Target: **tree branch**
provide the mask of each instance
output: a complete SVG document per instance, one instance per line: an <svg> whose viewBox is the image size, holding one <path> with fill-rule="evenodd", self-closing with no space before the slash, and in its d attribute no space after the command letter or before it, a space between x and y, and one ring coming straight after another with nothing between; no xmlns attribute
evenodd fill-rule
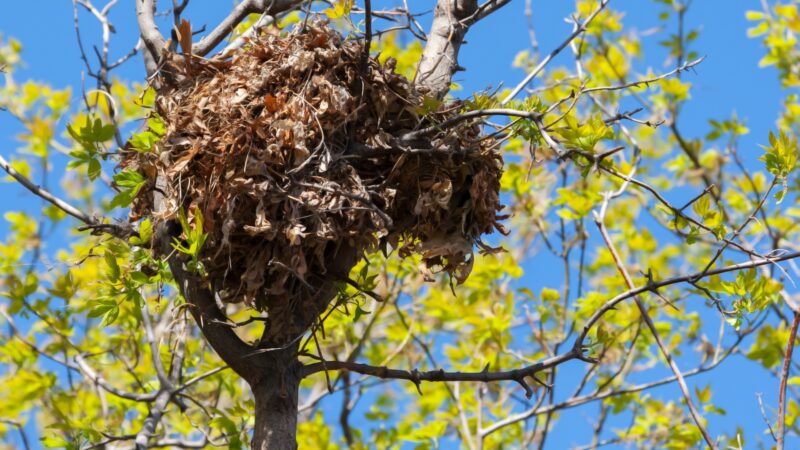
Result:
<svg viewBox="0 0 800 450"><path fill-rule="evenodd" d="M477 0L438 0L434 12L434 16L427 42L420 60L415 81L416 86L424 93L439 99L443 98L449 90L453 75L463 68L458 65L458 53L470 26L503 6L508 2L504 0L491 0L478 7Z"/></svg>
<svg viewBox="0 0 800 450"><path fill-rule="evenodd" d="M238 24L242 22L249 14L258 13L272 16L288 10L295 7L306 0L245 0L237 5L211 32L197 43L193 45L193 53L200 56L205 56L210 52L232 32Z"/></svg>
<svg viewBox="0 0 800 450"><path fill-rule="evenodd" d="M488 366L481 372L449 372L442 369L422 372L415 369L409 370L392 369L382 366L375 366L345 361L323 361L304 366L301 376L306 377L318 372L329 370L337 370L348 371L388 379L407 380L413 382L421 393L420 385L421 381L434 382L449 382L464 381L481 382L514 381L520 384L525 390L528 398L532 397L533 389L524 378L533 377L536 373L556 366L568 361L576 359L591 361L579 351L574 350L523 368L504 371L489 371Z"/></svg>
<svg viewBox="0 0 800 450"><path fill-rule="evenodd" d="M136 233L131 226L121 225L111 223L107 223L95 216L90 215L82 211L38 185L14 169L11 164L0 155L0 167L20 184L32 193L50 203L68 215L84 223L84 226L79 227L79 231L91 230L95 234L104 232L121 239L126 239Z"/></svg>
<svg viewBox="0 0 800 450"><path fill-rule="evenodd" d="M637 87L653 83L688 70L701 63L706 57L700 57L690 62L686 62L675 69L671 71L652 78L631 82L626 82L617 85L603 86L582 89L580 93L582 94L600 91L614 91L627 89L633 87Z"/></svg>
<svg viewBox="0 0 800 450"><path fill-rule="evenodd" d="M155 11L155 0L136 0L136 12L138 25L141 37L149 54L157 64L159 61L162 50L166 47L166 41L155 23L154 13Z"/></svg>
<svg viewBox="0 0 800 450"><path fill-rule="evenodd" d="M485 109L468 111L462 114L453 117L439 124L432 125L428 127L403 134L400 138L400 142L411 142L419 137L445 129L450 128L470 119L491 116L497 116L516 117L531 120L537 120L541 118L542 114L535 112L524 111L512 109L499 108L497 109Z"/></svg>
<svg viewBox="0 0 800 450"><path fill-rule="evenodd" d="M83 212L39 186L18 172L0 155L0 167L7 173L24 187L37 196L51 203L65 213L88 225L93 224L99 223L95 218Z"/></svg>
<svg viewBox="0 0 800 450"><path fill-rule="evenodd" d="M543 70L546 65L566 47L580 34L584 32L592 21L606 6L610 0L603 0L598 7L583 23L576 27L572 34L555 49L542 60L508 95L500 104L505 105L518 95L521 90L526 86Z"/></svg>
<svg viewBox="0 0 800 450"><path fill-rule="evenodd" d="M304 366L300 374L304 378L319 372L330 370L344 370L386 379L396 379L412 381L419 388L421 381L436 382L467 381L481 382L516 381L524 387L527 395L533 392L530 386L524 381L524 377L531 376L538 372L564 363L576 359L593 362L593 360L583 355L583 344L590 330L604 314L615 308L617 304L646 292L676 284L694 281L699 277L707 277L780 262L800 258L800 252L794 252L771 258L759 259L702 272L674 277L659 281L649 281L646 285L633 288L612 298L604 304L588 319L570 351L523 368L506 371L490 372L486 370L479 372L447 372L443 370L420 372L416 369L409 371L345 361L322 361ZM674 380L678 377L659 382L660 385Z"/></svg>
<svg viewBox="0 0 800 450"><path fill-rule="evenodd" d="M798 329L798 325L800 325L800 313L795 312L794 317L789 334L780 380L778 415L777 434L777 450L783 450L785 437L785 422L786 404L785 400L786 394L786 386L789 373L790 364L792 359L795 341Z"/></svg>
<svg viewBox="0 0 800 450"><path fill-rule="evenodd" d="M112 395L125 399L138 402L150 402L156 398L157 392L143 393L135 393L116 388L95 371L91 367L85 359L80 353L74 358L75 364L65 359L59 359L42 349L33 342L25 338L17 327L15 322L11 316L4 310L0 308L0 316L5 319L14 336L36 353L70 370L74 370L81 373L90 381Z"/></svg>
<svg viewBox="0 0 800 450"><path fill-rule="evenodd" d="M633 297L636 305L639 311L669 367L675 376L688 408L695 423L707 444L713 450L717 448L715 443L703 423L703 419L693 403L691 395L684 378L681 372L663 341L648 313L647 309L638 295ZM620 256L609 236L606 228L603 222L606 208L611 195L607 195L600 214L594 213L594 219L604 241L611 254L617 268L630 289L634 288L633 282L627 270L624 266ZM628 184L626 183L622 189Z"/></svg>
<svg viewBox="0 0 800 450"><path fill-rule="evenodd" d="M20 435L23 445L26 450L30 450L30 444L26 433L25 433L23 425L19 422L13 420L0 418L0 423L3 423L7 425L15 427L18 431Z"/></svg>
<svg viewBox="0 0 800 450"><path fill-rule="evenodd" d="M149 402L154 400L157 396L157 392L152 392L140 394L125 391L116 388L109 383L90 366L83 356L79 354L74 359L77 364L76 368L89 380L104 390L117 397L138 402Z"/></svg>
<svg viewBox="0 0 800 450"><path fill-rule="evenodd" d="M168 255L167 260L176 283L185 299L190 304L189 310L199 327L210 344L225 363L246 380L251 381L258 373L258 358L245 358L255 349L240 339L233 329L224 324L229 320L218 307L211 291L202 280L186 270L180 256L172 248L172 238L178 234L176 224L163 222L157 226L155 238L163 255Z"/></svg>
<svg viewBox="0 0 800 450"><path fill-rule="evenodd" d="M144 450L149 448L148 442L155 433L157 427L160 422L173 395L171 390L163 389L159 391L153 405L149 408L149 413L145 420L141 429L137 434L135 438L135 448L138 450Z"/></svg>
<svg viewBox="0 0 800 450"><path fill-rule="evenodd" d="M591 393L578 397L571 398L562 402L542 407L538 405L516 414L507 417L482 430L482 435L487 436L505 427L541 414L545 414L586 404L594 401L598 401L615 396L636 393L671 383L678 379L672 374L671 376L655 381L632 386L627 388L615 390L613 389L598 389ZM685 379L714 369L734 351L742 339L737 342L728 351L717 360L706 366L702 366L686 372L682 374Z"/></svg>

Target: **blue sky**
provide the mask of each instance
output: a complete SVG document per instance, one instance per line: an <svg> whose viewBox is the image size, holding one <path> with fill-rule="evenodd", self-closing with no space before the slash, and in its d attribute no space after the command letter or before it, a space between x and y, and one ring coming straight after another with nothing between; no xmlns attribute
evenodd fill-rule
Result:
<svg viewBox="0 0 800 450"><path fill-rule="evenodd" d="M695 0L686 18L688 27L702 30L692 49L707 57L694 73L687 74L684 79L692 82L691 100L682 111L681 127L689 137L708 133L708 118L727 119L735 110L752 131L740 141L741 152L752 162L761 153L757 145L765 142L768 132L774 129L783 94L774 69L757 69L757 63L763 54L759 41L746 38L745 10L759 8L759 1ZM14 75L19 82L29 78L48 82L57 88L73 85L73 92L80 92L82 64L80 60L73 27L71 2L64 0L6 1L0 20L0 34L17 38L23 43L25 66ZM501 83L514 86L525 74L510 67L515 55L529 46L523 0L515 0L509 6L475 26L468 34L468 44L463 48L460 62L467 70L456 77L465 94ZM742 425L750 444L761 438L764 427L754 393L763 392L765 405L776 405L777 380L741 357L732 357L720 370L691 380L691 385L713 382L714 400L730 414L726 417L709 416L711 433L733 432L736 425ZM533 0L534 22L541 50L548 52L562 41L572 28L563 20L573 9L573 2ZM588 427L596 408L592 405L566 413L570 418L558 424L549 439L549 448L560 448L588 442ZM676 23L659 21L657 15L664 9L655 2L642 0L612 0L610 7L627 12L624 21L627 29L647 30L662 26L674 28ZM122 0L111 17L118 30L112 41L112 55L123 55L136 43L136 31L132 0ZM186 14L196 29L205 22L211 27L228 9L229 2L193 0ZM657 43L666 36L659 33L643 39L646 61L638 61L637 67L642 73L651 66L656 73L671 70L662 65L667 51ZM0 212L32 208L36 203L13 186L3 185ZM8 158L20 144L12 138L17 130L12 118L0 114L0 153ZM552 286L555 273L537 271L533 261L524 280L535 292L546 282ZM117 71L116 76L129 80L142 80L143 70L140 60L133 60ZM99 36L99 27L91 17L81 11L82 31L85 40L95 43ZM676 385L668 385L653 392L663 398L680 398ZM563 367L565 383L569 386L571 366L577 378L582 371L578 363ZM697 301L697 310L703 310L711 329L716 330L718 321ZM554 60L553 65L569 64L568 54ZM800 445L800 440L789 437L787 448ZM374 9L395 3L374 1ZM5 232L7 224L1 223L0 234ZM412 6L426 4L417 0Z"/></svg>

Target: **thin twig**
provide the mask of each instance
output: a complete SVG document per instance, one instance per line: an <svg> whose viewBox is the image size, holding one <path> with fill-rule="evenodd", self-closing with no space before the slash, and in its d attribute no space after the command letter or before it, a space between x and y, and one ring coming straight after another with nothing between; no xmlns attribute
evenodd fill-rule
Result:
<svg viewBox="0 0 800 450"><path fill-rule="evenodd" d="M589 17L573 31L574 32L540 62L508 95L500 104L505 105L518 95L521 90L537 76L552 59L556 56L576 38L580 34L584 32L593 20L606 6L610 0L602 0L597 9L591 13Z"/></svg>
<svg viewBox="0 0 800 450"><path fill-rule="evenodd" d="M663 356L676 378L692 417L708 446L713 450L717 448L715 443L708 432L699 413L696 408L692 400L691 394L681 373L681 372L659 334L642 301L637 294L634 299L636 305L647 326L650 330ZM604 217L605 207L602 214L594 213L594 217L595 223L599 230L605 243L611 254L617 268L629 288L633 289L634 285L630 276L623 264L621 258L609 236L603 221ZM603 206L607 206L609 197L607 196Z"/></svg>
<svg viewBox="0 0 800 450"><path fill-rule="evenodd" d="M780 380L778 415L777 434L777 450L783 450L785 437L785 422L786 404L785 400L786 394L786 388L790 365L792 358L798 327L800 324L800 313L795 312L794 317L789 334Z"/></svg>
<svg viewBox="0 0 800 450"><path fill-rule="evenodd" d="M95 218L83 212L61 199L55 196L48 191L35 184L23 175L18 172L0 155L0 167L8 173L13 178L32 193L49 202L67 214L87 224L93 225L99 223Z"/></svg>
<svg viewBox="0 0 800 450"><path fill-rule="evenodd" d="M30 450L30 444L26 433L25 433L23 425L19 422L13 420L0 418L0 422L16 428L20 434L23 445L26 450Z"/></svg>
<svg viewBox="0 0 800 450"><path fill-rule="evenodd" d="M600 91L611 91L622 90L634 87L645 85L645 86L688 70L701 63L706 57L700 57L692 61L684 63L675 69L671 71L655 77L632 82L629 82L617 85L593 87L581 90L581 93L588 93Z"/></svg>
<svg viewBox="0 0 800 450"><path fill-rule="evenodd" d="M771 436L772 436L773 440L777 442L777 437L770 421L767 416L767 414L765 410L761 393L756 393L756 395L762 417L764 421L767 426Z"/></svg>

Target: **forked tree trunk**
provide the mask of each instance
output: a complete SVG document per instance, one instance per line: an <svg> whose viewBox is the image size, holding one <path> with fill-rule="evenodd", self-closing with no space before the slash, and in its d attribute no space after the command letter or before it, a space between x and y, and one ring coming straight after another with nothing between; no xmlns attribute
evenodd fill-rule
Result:
<svg viewBox="0 0 800 450"><path fill-rule="evenodd" d="M160 223L156 228L155 237L162 255L167 255L171 271L181 292L191 306L189 310L209 343L228 366L250 384L255 400L255 423L252 442L253 450L297 450L296 434L299 390L303 365L298 359L299 342L283 347L286 342L291 342L304 333L326 308L337 292L335 283L329 280L345 278L357 260L358 251L351 247L339 247L331 257L328 275L330 279L323 281L314 294L302 303L304 309L278 308L272 310L266 324L261 349L244 342L228 324L230 320L218 306L209 284L186 270L184 258L172 249L172 240L180 234L180 226L173 221Z"/></svg>
<svg viewBox="0 0 800 450"><path fill-rule="evenodd" d="M297 358L297 344L286 349L265 354L270 363L260 379L251 386L255 400L255 422L252 443L253 450L292 450L297 449L296 433L297 425L299 385L301 380L300 369L301 365Z"/></svg>
<svg viewBox="0 0 800 450"><path fill-rule="evenodd" d="M250 386L255 400L255 423L252 445L253 450L271 450L296 449L297 407L302 364L297 359L298 344L290 345L285 349L255 354L259 350L242 341L226 323L228 319L215 302L214 295L204 282L185 270L184 263L177 252L171 252L171 239L180 234L175 222L163 222L157 226L156 237L163 254L170 254L169 265L182 294L192 306L189 310L208 341L221 358L240 376L246 380Z"/></svg>
<svg viewBox="0 0 800 450"><path fill-rule="evenodd" d="M361 251L346 244L331 245L326 255L328 263L326 277L319 277L322 281L315 285L315 290L292 307L286 307L292 303L287 301L271 308L265 324L265 329L260 342L265 348L283 348L282 350L265 352L245 359L258 365L242 369L241 374L250 385L255 398L255 423L252 444L253 450L297 450L296 434L298 410L299 385L302 379L302 364L298 359L299 344L297 336L303 336L325 311L338 292L336 284L333 280L346 279L350 271L357 261ZM296 342L284 348L287 342Z"/></svg>

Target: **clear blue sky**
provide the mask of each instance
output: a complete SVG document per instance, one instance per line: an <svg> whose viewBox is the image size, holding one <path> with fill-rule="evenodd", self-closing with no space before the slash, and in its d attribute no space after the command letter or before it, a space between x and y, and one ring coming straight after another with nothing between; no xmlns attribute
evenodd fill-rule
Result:
<svg viewBox="0 0 800 450"><path fill-rule="evenodd" d="M752 133L741 140L741 151L752 160L760 153L756 144L764 142L769 131L774 128L783 95L773 69L757 69L757 63L763 54L759 42L746 37L745 10L759 8L759 1L695 0L687 16L688 28L701 27L701 34L693 49L707 57L694 74L688 74L685 79L693 83L692 98L683 111L681 126L687 136L702 135L708 132L708 118L727 118L734 110L746 121ZM57 88L73 85L73 92L80 92L82 63L79 57L72 21L72 3L66 0L4 1L0 24L0 33L20 39L24 47L23 58L26 64L15 76L18 81L30 78L45 81ZM480 23L469 32L467 45L462 50L461 65L467 68L456 79L467 93L500 84L513 85L525 75L510 67L515 54L529 45L522 0L515 0L499 13ZM713 383L715 402L729 412L727 417L709 416L711 433L732 432L736 425L743 425L750 449L765 429L754 393L763 392L765 404L776 406L777 381L741 357L733 357L718 371L691 380L691 385ZM573 2L534 0L534 20L541 50L547 52L561 42L572 29L563 19L572 11ZM558 423L549 439L549 448L561 448L588 442L595 405L567 412L570 419ZM626 12L625 27L645 30L664 25L656 17L662 9L656 2L641 0L612 0L610 6ZM117 30L112 43L112 55L122 55L136 43L136 31L132 0L121 0L112 17ZM213 2L206 0L192 0L186 14L196 28L205 22L211 26L225 13L232 2ZM658 34L643 40L646 61L639 61L638 69L643 72L650 66L657 72L668 70L663 65L666 50L657 44L665 35ZM37 203L13 187L4 185L1 192L0 211L28 209ZM17 126L9 116L0 114L0 153L9 156L20 144L13 139ZM536 292L546 281L550 286L559 275L537 270L535 260L526 272L525 282ZM99 28L91 17L81 11L82 31L87 42L97 42ZM142 63L135 59L116 72L123 79L142 80ZM676 399L680 397L675 384L654 391L660 397ZM786 448L800 448L800 440L789 436ZM713 314L704 313L714 330L718 322ZM374 1L374 8L397 3ZM566 56L556 60L553 64L567 63ZM7 224L1 223L0 234L5 232ZM411 4L421 5L428 2L417 1ZM674 29L676 23L666 23Z"/></svg>

